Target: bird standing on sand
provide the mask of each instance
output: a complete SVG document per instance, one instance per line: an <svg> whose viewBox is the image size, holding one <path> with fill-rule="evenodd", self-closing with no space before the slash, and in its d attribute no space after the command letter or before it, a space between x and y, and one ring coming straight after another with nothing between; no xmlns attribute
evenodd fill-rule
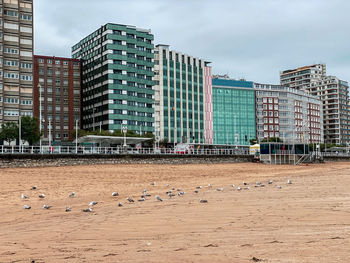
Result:
<svg viewBox="0 0 350 263"><path fill-rule="evenodd" d="M134 200L130 197L129 197L125 199L131 203L134 203Z"/></svg>
<svg viewBox="0 0 350 263"><path fill-rule="evenodd" d="M31 190L37 190L37 186L33 186L32 185Z"/></svg>
<svg viewBox="0 0 350 263"><path fill-rule="evenodd" d="M51 206L50 205L46 205L44 204L42 208L47 210L51 208Z"/></svg>
<svg viewBox="0 0 350 263"><path fill-rule="evenodd" d="M208 201L203 199L200 199L200 203L208 203Z"/></svg>
<svg viewBox="0 0 350 263"><path fill-rule="evenodd" d="M28 199L28 196L27 196L22 193L21 196L22 199Z"/></svg>
<svg viewBox="0 0 350 263"><path fill-rule="evenodd" d="M65 210L65 212L70 212L71 210L71 209L68 205Z"/></svg>
<svg viewBox="0 0 350 263"><path fill-rule="evenodd" d="M93 211L92 208L86 208L88 209L84 209L81 211L86 212L92 212Z"/></svg>
<svg viewBox="0 0 350 263"><path fill-rule="evenodd" d="M114 197L119 196L119 193L117 192L113 192L112 195Z"/></svg>
<svg viewBox="0 0 350 263"><path fill-rule="evenodd" d="M217 191L223 191L223 188L217 188Z"/></svg>
<svg viewBox="0 0 350 263"><path fill-rule="evenodd" d="M163 201L161 197L158 195L155 196L156 200L163 202L161 201Z"/></svg>
<svg viewBox="0 0 350 263"><path fill-rule="evenodd" d="M146 200L143 196L142 198L137 201L139 202L144 202Z"/></svg>
<svg viewBox="0 0 350 263"><path fill-rule="evenodd" d="M122 207L123 205L120 201L118 204L118 207Z"/></svg>
<svg viewBox="0 0 350 263"><path fill-rule="evenodd" d="M98 204L98 202L94 201L93 201L89 203L89 206L93 206Z"/></svg>
<svg viewBox="0 0 350 263"><path fill-rule="evenodd" d="M268 183L269 184L273 184L273 180L269 180Z"/></svg>
<svg viewBox="0 0 350 263"><path fill-rule="evenodd" d="M279 185L277 185L276 188L281 189L283 188Z"/></svg>
<svg viewBox="0 0 350 263"><path fill-rule="evenodd" d="M39 197L40 198L42 199L46 197L45 196L44 194L40 194Z"/></svg>
<svg viewBox="0 0 350 263"><path fill-rule="evenodd" d="M288 179L287 184L292 184L292 182L293 181L289 180Z"/></svg>
<svg viewBox="0 0 350 263"><path fill-rule="evenodd" d="M239 185L237 188L238 191L242 190L242 189Z"/></svg>
<svg viewBox="0 0 350 263"><path fill-rule="evenodd" d="M156 186L156 182L153 182L149 185L153 186Z"/></svg>
<svg viewBox="0 0 350 263"><path fill-rule="evenodd" d="M25 205L24 204L24 209L28 210L31 209L31 206Z"/></svg>
<svg viewBox="0 0 350 263"><path fill-rule="evenodd" d="M75 192L71 192L69 196L71 198L75 197Z"/></svg>

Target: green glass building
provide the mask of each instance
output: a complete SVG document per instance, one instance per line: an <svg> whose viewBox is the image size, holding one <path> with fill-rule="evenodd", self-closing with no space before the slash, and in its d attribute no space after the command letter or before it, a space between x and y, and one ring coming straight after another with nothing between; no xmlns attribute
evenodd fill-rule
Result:
<svg viewBox="0 0 350 263"><path fill-rule="evenodd" d="M83 39L72 48L72 56L82 60L82 128L88 130L102 129L111 131L120 130L122 126L127 126L128 130L132 130L142 134L146 132L154 132L154 92L153 88L154 84L153 78L154 74L153 70L154 66L154 47L153 43L154 37L149 30L137 28L132 26L108 23Z"/></svg>
<svg viewBox="0 0 350 263"><path fill-rule="evenodd" d="M240 81L214 76L212 83L213 95L213 121L214 143L215 144L246 145L250 145L250 139L254 139L256 136L255 113L255 92L253 86L253 82L245 81Z"/></svg>
<svg viewBox="0 0 350 263"><path fill-rule="evenodd" d="M170 50L168 45L157 45L155 51L155 79L156 83L155 88L155 127L157 140L166 140L172 143L204 143L204 92L205 80L204 78L205 68L208 63L201 59Z"/></svg>

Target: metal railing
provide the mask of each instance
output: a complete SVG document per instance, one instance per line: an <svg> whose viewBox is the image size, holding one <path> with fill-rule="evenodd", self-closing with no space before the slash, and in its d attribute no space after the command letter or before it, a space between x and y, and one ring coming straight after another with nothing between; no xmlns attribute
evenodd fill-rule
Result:
<svg viewBox="0 0 350 263"><path fill-rule="evenodd" d="M194 149L185 151L181 151L168 148L138 148L106 147L87 147L77 146L79 147L71 146L4 146L0 146L0 154L54 154L61 155L68 154L91 155L120 155L124 154L135 155L151 155L155 154L164 155L249 155L249 150L245 149Z"/></svg>

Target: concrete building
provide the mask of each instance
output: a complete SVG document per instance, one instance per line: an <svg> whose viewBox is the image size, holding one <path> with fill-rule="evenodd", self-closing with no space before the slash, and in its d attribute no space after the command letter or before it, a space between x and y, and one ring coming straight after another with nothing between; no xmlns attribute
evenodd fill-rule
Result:
<svg viewBox="0 0 350 263"><path fill-rule="evenodd" d="M254 83L256 102L256 118L257 138L260 142L264 139L275 138L279 138L288 143L319 143L323 142L323 125L322 102L316 97L302 91L278 85L262 84Z"/></svg>
<svg viewBox="0 0 350 263"><path fill-rule="evenodd" d="M10 121L18 122L19 116L32 116L33 112L32 108L34 103L32 101L33 93L33 11L32 0L4 0L0 2L0 93L0 124Z"/></svg>
<svg viewBox="0 0 350 263"><path fill-rule="evenodd" d="M318 97L323 103L323 113L324 139L326 143L341 144L346 145L350 143L350 111L349 90L349 86L347 82L341 80L336 77L326 75L326 65L322 64L317 64L315 65L307 66L295 69L283 71L280 74L281 85L295 89L302 90Z"/></svg>
<svg viewBox="0 0 350 263"><path fill-rule="evenodd" d="M253 82L242 80L235 80L231 79L227 76L213 76L212 84L213 96L213 120L214 144L246 145L250 145L250 140L256 138L255 117L255 94L253 86Z"/></svg>
<svg viewBox="0 0 350 263"><path fill-rule="evenodd" d="M80 61L76 59L42 56L34 56L34 87L36 87L33 92L34 98L34 116L41 120L43 136L47 141L50 135L53 141L67 141L75 139L72 133L76 125L76 120L78 120L78 127L80 127L81 109L81 98ZM51 123L51 136L49 133L49 123ZM39 83L41 87L39 91ZM41 103L41 112L40 110Z"/></svg>
<svg viewBox="0 0 350 263"><path fill-rule="evenodd" d="M133 131L144 134L146 132L154 132L154 107L153 109L154 97L153 83L154 53L153 36L150 30L142 29L132 26L108 23L89 35L72 47L72 57L82 61L82 109L83 113L82 125L83 129L92 130L99 129L100 125L103 130L108 130L112 131L119 130L124 126Z"/></svg>
<svg viewBox="0 0 350 263"><path fill-rule="evenodd" d="M155 51L155 77L156 85L155 87L156 135L159 140L167 139L169 142L182 143L205 143L205 88L209 91L210 86L206 86L205 82L206 70L209 75L208 63L201 59L184 54L175 51L171 51L167 45L157 45Z"/></svg>

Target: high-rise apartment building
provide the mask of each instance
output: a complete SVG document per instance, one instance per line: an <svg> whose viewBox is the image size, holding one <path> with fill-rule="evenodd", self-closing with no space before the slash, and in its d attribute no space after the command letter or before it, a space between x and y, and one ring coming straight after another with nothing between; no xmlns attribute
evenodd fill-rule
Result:
<svg viewBox="0 0 350 263"><path fill-rule="evenodd" d="M42 56L34 56L34 116L40 120L42 127L43 137L48 139L50 135L53 141L70 141L74 139L72 132L76 127L76 120L78 120L78 127L80 126L81 110L81 98L80 61L76 59ZM49 126L51 122L51 134L49 134ZM38 89L40 84L41 90Z"/></svg>
<svg viewBox="0 0 350 263"><path fill-rule="evenodd" d="M33 109L32 111L33 104L32 100L33 82L33 5L32 0L2 0L0 3L0 89L0 124L10 121L17 122L20 116L33 116Z"/></svg>
<svg viewBox="0 0 350 263"><path fill-rule="evenodd" d="M212 69L209 65L205 67L204 80L204 112L204 119L205 123L204 128L205 143L208 144L213 144L213 104L212 83Z"/></svg>
<svg viewBox="0 0 350 263"><path fill-rule="evenodd" d="M295 69L283 71L280 74L281 85L295 89L302 90L318 97L323 103L323 115L324 137L325 143L341 144L345 145L350 143L350 111L349 86L347 82L341 80L336 77L326 75L326 66L323 64L317 64L315 65L307 66Z"/></svg>
<svg viewBox="0 0 350 263"><path fill-rule="evenodd" d="M302 91L278 85L262 84L254 83L256 102L256 118L257 138L260 142L264 139L279 138L288 143L319 143L323 142L323 125L322 102L316 97Z"/></svg>
<svg viewBox="0 0 350 263"><path fill-rule="evenodd" d="M155 124L156 132L156 136L161 140L166 139L170 142L181 143L205 143L205 70L208 66L208 62L176 51L171 51L167 45L157 45L155 51L155 79L156 83L155 90L155 102L156 120Z"/></svg>
<svg viewBox="0 0 350 263"><path fill-rule="evenodd" d="M213 96L213 120L214 144L246 145L250 145L250 140L256 138L255 119L255 94L253 86L253 82L242 80L237 80L231 79L227 76L213 76L212 84Z"/></svg>
<svg viewBox="0 0 350 263"><path fill-rule="evenodd" d="M83 39L72 48L72 54L73 58L80 59L82 63L82 109L83 113L82 128L89 130L99 129L101 124L102 129L111 131L120 130L122 126L127 126L128 130L144 133L147 132L154 132L154 107L153 109L154 97L153 83L154 53L153 36L150 30L137 28L133 26L114 24L108 23Z"/></svg>

